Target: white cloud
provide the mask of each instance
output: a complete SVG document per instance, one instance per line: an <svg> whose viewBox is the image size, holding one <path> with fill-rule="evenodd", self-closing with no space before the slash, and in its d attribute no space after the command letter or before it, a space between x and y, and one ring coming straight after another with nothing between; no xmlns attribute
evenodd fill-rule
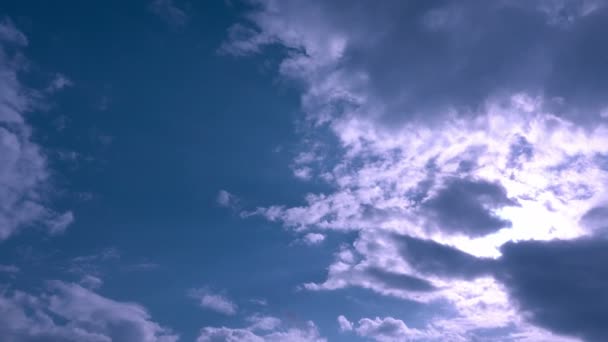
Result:
<svg viewBox="0 0 608 342"><path fill-rule="evenodd" d="M437 337L429 335L429 333L410 328L401 320L390 317L381 318L377 317L374 319L364 318L359 321L355 331L359 336L369 338L375 341L382 342L410 341L423 340L430 340Z"/></svg>
<svg viewBox="0 0 608 342"><path fill-rule="evenodd" d="M254 315L247 317L246 320L250 325L248 329L253 331L256 330L271 331L276 329L282 324L281 320L275 317L271 316L266 316L258 314L254 314Z"/></svg>
<svg viewBox="0 0 608 342"><path fill-rule="evenodd" d="M222 314L228 315L232 315L236 314L238 307L237 305L225 296L221 294L211 292L208 288L200 288L198 289L193 289L189 291L189 296L197 300L200 306L207 309L215 311Z"/></svg>
<svg viewBox="0 0 608 342"><path fill-rule="evenodd" d="M265 317L267 320L272 318L272 329L260 329L259 327L241 328L213 327L205 327L201 329L197 342L209 342L213 341L236 342L281 342L285 341L296 342L326 342L327 340L319 335L319 331L314 323L309 321L300 326L294 327L286 326L286 324L277 318ZM262 330L260 332L254 330Z"/></svg>
<svg viewBox="0 0 608 342"><path fill-rule="evenodd" d="M234 208L238 203L238 199L236 196L225 190L220 190L217 195L216 200L216 201L220 206L225 207L230 207Z"/></svg>
<svg viewBox="0 0 608 342"><path fill-rule="evenodd" d="M314 245L321 244L325 239L325 235L318 233L307 233L303 238L303 242L308 245Z"/></svg>
<svg viewBox="0 0 608 342"><path fill-rule="evenodd" d="M169 330L152 321L147 311L138 304L118 302L101 296L77 285L58 281L51 281L48 286L48 291L37 296L18 291L3 290L0 296L0 314L3 318L0 322L0 336L9 341L75 341L98 342L121 341L164 342L174 342L179 338Z"/></svg>
<svg viewBox="0 0 608 342"><path fill-rule="evenodd" d="M35 109L43 99L39 92L25 87L20 81L20 73L25 69L25 63L20 51L28 42L24 34L17 30L10 20L4 19L0 24L0 89L0 240L6 239L23 228L34 226L44 227L51 233L62 233L74 218L70 211L59 213L50 208L47 202L49 191L52 187L51 176L46 157L41 148L33 140L31 127L25 122L25 114Z"/></svg>
<svg viewBox="0 0 608 342"><path fill-rule="evenodd" d="M337 320L339 325L340 331L344 332L347 331L352 331L353 329L353 325L345 316L341 315L337 317Z"/></svg>

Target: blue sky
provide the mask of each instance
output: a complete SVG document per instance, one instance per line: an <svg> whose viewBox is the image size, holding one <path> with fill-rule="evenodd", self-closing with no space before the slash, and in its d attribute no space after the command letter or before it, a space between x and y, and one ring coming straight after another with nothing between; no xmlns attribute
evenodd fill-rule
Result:
<svg viewBox="0 0 608 342"><path fill-rule="evenodd" d="M0 3L0 317L0 339L4 341L554 341L605 341L608 337L608 273L603 265L608 256L608 66L607 29L608 3L601 0L492 1L277 1L267 0L217 1L153 0L89 2L20 0Z"/></svg>

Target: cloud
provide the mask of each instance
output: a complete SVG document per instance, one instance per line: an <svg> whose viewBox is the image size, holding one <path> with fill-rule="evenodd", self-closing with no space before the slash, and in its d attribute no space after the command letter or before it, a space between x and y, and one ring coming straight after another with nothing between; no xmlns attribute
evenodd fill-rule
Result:
<svg viewBox="0 0 608 342"><path fill-rule="evenodd" d="M345 316L341 315L337 317L337 319L339 326L340 331L344 332L353 330L353 325Z"/></svg>
<svg viewBox="0 0 608 342"><path fill-rule="evenodd" d="M21 270L19 268L13 265L4 265L0 264L0 273L7 273L12 274L17 273Z"/></svg>
<svg viewBox="0 0 608 342"><path fill-rule="evenodd" d="M97 289L102 286L103 282L103 280L98 277L90 275L86 275L81 279L80 284L84 287L93 290Z"/></svg>
<svg viewBox="0 0 608 342"><path fill-rule="evenodd" d="M284 341L303 342L326 342L327 340L319 335L319 331L314 323L310 321L306 322L301 326L295 327L288 326L278 318L267 316L263 318L267 321L272 321L272 325L265 326L261 330L259 326L254 326L247 328L208 327L201 328L197 342L209 342L213 341L236 342L280 342ZM257 316L254 320L259 322L261 316ZM251 316L248 320L252 320ZM266 329L272 327L272 329Z"/></svg>
<svg viewBox="0 0 608 342"><path fill-rule="evenodd" d="M251 11L229 30L222 52L240 56L263 53L268 45L285 51L276 69L281 78L298 85L304 119L300 125L310 150L298 152L290 166L302 176L328 185L324 192L305 194L300 205L279 204L244 211L243 217L258 215L302 234L327 230L356 232L357 237L353 244L340 246L323 282L304 284L304 288L320 292L358 286L382 295L434 305L442 302L448 313L437 313L419 333L436 332L464 340L486 339L569 340L558 333L594 340L604 332L593 324L603 317L591 305L586 327L578 321L561 298L549 303L558 294L567 299L568 291L583 296L579 286L600 284L604 273L582 262L582 253L571 256L579 271L571 271L556 254L552 264L539 255L527 265L515 257L517 250L536 250L544 256L562 239L575 243L603 235L608 177L608 127L606 117L607 68L600 62L608 57L608 48L597 49L608 13L604 2L583 0L540 2L514 1L482 2L413 2L387 1L370 6L359 1L347 2L252 0ZM402 322L376 318L365 321L366 332L381 327L391 332L413 331ZM543 293L551 278L565 283ZM577 248L554 248L567 255Z"/></svg>
<svg viewBox="0 0 608 342"><path fill-rule="evenodd" d="M496 275L506 286L511 297L514 298L520 309L532 322L556 332L579 337L587 341L602 341L608 338L607 318L608 308L604 303L608 302L608 271L603 262L608 256L608 241L592 239L575 239L577 240L529 241L505 244L502 249L501 266Z"/></svg>
<svg viewBox="0 0 608 342"><path fill-rule="evenodd" d="M601 49L594 53L593 42L602 34L602 23L608 14L608 10L601 1L592 6L588 1L556 1L554 6L520 1L472 3L442 2L415 4L392 1L374 6L373 16L366 5L337 3L286 1L282 2L258 0L252 2L259 9L247 15L248 23L235 25L231 30L229 41L223 49L236 54L258 53L265 45L279 44L289 49L290 53L280 66L281 74L306 82L302 103L310 116L322 118L340 108L354 109L359 113L382 116L391 123L406 118L429 119L453 108L460 110L474 109L484 103L487 98L506 93L524 92L536 95L544 94L549 98L560 98L578 108L587 108L587 113L576 111L577 116L593 116L592 111L598 108L595 104L603 102L600 95L608 83L602 80L603 66L599 62L608 51ZM577 70L574 65L586 65Z"/></svg>
<svg viewBox="0 0 608 342"><path fill-rule="evenodd" d="M238 307L235 303L223 295L214 293L209 290L205 288L201 288L197 289L193 289L189 291L189 297L196 299L201 307L226 315L232 315L236 314Z"/></svg>
<svg viewBox="0 0 608 342"><path fill-rule="evenodd" d="M419 330L410 328L401 320L390 317L381 318L377 317L375 319L363 318L358 322L358 326L354 328L357 335L376 341L381 342L407 341L424 340L430 340L431 336Z"/></svg>
<svg viewBox="0 0 608 342"><path fill-rule="evenodd" d="M147 311L138 304L118 302L101 296L77 285L58 281L51 281L48 285L47 291L37 296L18 291L3 291L0 297L0 312L3 318L0 324L0 336L9 341L84 341L97 342L120 341L164 342L177 341L178 337L169 330L152 321Z"/></svg>
<svg viewBox="0 0 608 342"><path fill-rule="evenodd" d="M267 331L271 331L276 329L282 324L281 320L275 317L271 316L266 316L258 314L254 314L246 318L246 320L250 325L248 329L253 331L258 330Z"/></svg>
<svg viewBox="0 0 608 342"><path fill-rule="evenodd" d="M581 224L588 228L593 234L604 235L608 232L608 206L598 206L592 208L585 213L581 218Z"/></svg>
<svg viewBox="0 0 608 342"><path fill-rule="evenodd" d="M21 74L25 71L26 62L19 50L28 44L27 38L13 24L10 20L5 18L0 23L0 88L0 240L5 240L24 228L41 227L53 234L61 233L74 221L74 215L69 211L58 213L49 206L48 201L53 186L47 160L42 148L34 142L31 127L25 122L25 115L38 107L44 99L40 92L26 87L20 81Z"/></svg>
<svg viewBox="0 0 608 342"><path fill-rule="evenodd" d="M268 301L266 299L262 298L253 298L248 301L256 305L261 306L266 306L268 305Z"/></svg>
<svg viewBox="0 0 608 342"><path fill-rule="evenodd" d="M161 18L165 22L173 27L178 28L185 26L189 20L189 16L187 15L185 11L179 8L174 4L173 0L153 0L149 5L149 9L155 14Z"/></svg>
<svg viewBox="0 0 608 342"><path fill-rule="evenodd" d="M51 83L46 89L47 92L52 93L59 91L67 87L69 87L73 86L73 82L68 78L64 75L60 73L57 73Z"/></svg>
<svg viewBox="0 0 608 342"><path fill-rule="evenodd" d="M533 241L510 242L501 247L502 256L496 260L477 258L447 246L440 245L431 241L422 241L406 237L398 238L406 241L403 249L405 260L416 269L432 277L473 279L491 275L504 286L515 308L522 313L524 319L557 333L583 338L588 341L600 341L608 338L608 331L604 319L608 312L603 302L607 299L608 293L605 289L608 282L608 274L602 263L608 250L608 240L593 238L584 238L569 240Z"/></svg>
<svg viewBox="0 0 608 342"><path fill-rule="evenodd" d="M404 258L414 269L428 275L428 274L447 277L461 277L467 279L477 278L492 273L494 265L493 260L484 258L477 258L471 255L449 246L443 245L431 240L425 240L413 238L409 236L395 236L395 239L403 245L399 249Z"/></svg>
<svg viewBox="0 0 608 342"><path fill-rule="evenodd" d="M239 200L236 196L225 190L220 190L217 195L216 200L217 204L223 207L235 208L238 204Z"/></svg>
<svg viewBox="0 0 608 342"><path fill-rule="evenodd" d="M515 205L515 203L507 197L505 188L500 185L484 181L476 181L465 179L449 179L444 187L438 190L436 195L423 202L422 207L426 209L440 230L462 232L470 236L476 236L488 234L502 228L510 226L510 222L495 215L491 210L504 206Z"/></svg>
<svg viewBox="0 0 608 342"><path fill-rule="evenodd" d="M302 239L305 244L310 245L314 245L321 244L325 239L325 235L318 233L308 233Z"/></svg>

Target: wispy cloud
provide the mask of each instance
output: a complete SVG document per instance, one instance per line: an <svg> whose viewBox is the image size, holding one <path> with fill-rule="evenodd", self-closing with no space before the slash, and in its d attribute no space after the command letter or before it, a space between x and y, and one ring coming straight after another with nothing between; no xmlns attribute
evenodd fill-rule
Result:
<svg viewBox="0 0 608 342"><path fill-rule="evenodd" d="M0 136L0 240L6 239L20 230L31 226L42 226L53 234L62 233L75 220L72 212L57 212L48 204L49 190L53 189L50 169L43 149L32 140L32 129L26 122L25 115L41 105L44 99L40 91L28 88L20 82L21 74L26 72L26 62L20 50L28 44L27 37L15 27L9 19L5 18L0 23L0 73L4 76L0 78Z"/></svg>
<svg viewBox="0 0 608 342"><path fill-rule="evenodd" d="M173 27L178 28L185 26L189 20L189 17L183 9L181 9L174 4L173 0L154 0L150 3L149 8L153 13L157 15L167 23Z"/></svg>
<svg viewBox="0 0 608 342"><path fill-rule="evenodd" d="M218 205L222 207L233 208L237 208L239 201L238 197L231 193L227 191L222 189L218 193L216 197L216 201Z"/></svg>

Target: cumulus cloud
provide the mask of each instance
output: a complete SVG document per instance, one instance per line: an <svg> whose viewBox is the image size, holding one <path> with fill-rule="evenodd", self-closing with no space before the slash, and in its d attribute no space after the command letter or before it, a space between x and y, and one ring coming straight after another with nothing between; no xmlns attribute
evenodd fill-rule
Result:
<svg viewBox="0 0 608 342"><path fill-rule="evenodd" d="M206 288L201 288L197 289L191 289L188 294L192 298L196 299L201 307L207 309L226 315L232 315L236 314L238 307L237 305L224 295L218 293L214 293Z"/></svg>
<svg viewBox="0 0 608 342"><path fill-rule="evenodd" d="M307 233L302 239L305 244L310 245L314 245L321 244L325 239L325 235L318 233Z"/></svg>
<svg viewBox="0 0 608 342"><path fill-rule="evenodd" d="M268 316L264 317L257 315L248 318L248 321L260 322L262 319L266 323L262 326L255 324L247 328L208 327L205 327L201 329L197 342L209 342L213 341L236 342L279 342L283 341L304 342L326 342L327 340L320 336L318 329L314 323L310 321L306 322L300 326L289 326L278 318ZM265 324L270 322L272 324Z"/></svg>
<svg viewBox="0 0 608 342"><path fill-rule="evenodd" d="M0 23L0 94L0 240L6 239L25 227L42 227L52 233L61 233L74 221L74 215L68 211L63 213L57 212L48 205L49 189L52 189L51 174L43 149L33 140L31 127L26 123L25 115L39 106L43 98L38 91L28 88L21 83L20 77L25 68L25 62L20 50L29 43L26 36L17 29L10 20L5 18Z"/></svg>
<svg viewBox="0 0 608 342"><path fill-rule="evenodd" d="M339 326L340 331L344 332L346 331L350 331L353 329L353 325L345 316L341 315L337 317L337 319Z"/></svg>
<svg viewBox="0 0 608 342"><path fill-rule="evenodd" d="M3 290L0 297L0 312L3 318L0 324L0 336L9 341L89 341L93 342L122 341L166 342L177 341L178 337L169 330L152 321L147 311L138 304L118 302L101 296L75 284L53 281L48 284L47 291L39 295L34 295L19 291Z"/></svg>
<svg viewBox="0 0 608 342"><path fill-rule="evenodd" d="M608 70L602 62L608 55L608 49L597 47L608 17L608 7L601 1L574 0L570 1L420 2L387 1L371 5L361 2L286 1L252 0L253 8L244 21L233 26L221 51L241 56L262 53L267 46L278 46L286 51L276 70L284 78L296 82L301 92L301 107L306 119L302 129L315 132L307 136L330 136L310 143L310 151L299 152L291 165L300 176L329 184L327 192L306 194L301 206L278 204L246 211L242 216L259 215L305 235L312 230L356 231L358 236L353 244L340 246L323 282L305 284L304 288L316 291L360 287L385 295L428 303L446 303L454 314L433 318L421 334L434 331L468 340L484 336L530 340L568 340L546 330L593 340L605 333L594 325L605 315L590 306L589 326L582 325L558 299L549 305L552 295L581 297L581 303L586 303L585 293L569 280L545 294L540 293L549 278L569 277L569 267L560 275L552 270L560 268L540 257L528 267L514 259L518 248L550 254L550 246L560 240L579 241L603 235L608 177L608 127L605 116ZM581 263L579 273L572 271L581 286L600 288L603 272ZM369 319L363 323L366 332L385 325L387 330L416 332L394 320ZM317 153L326 140L333 143L331 156ZM555 248L566 255L577 248ZM583 252L572 261L579 266ZM526 274L525 270L534 270L536 278Z"/></svg>

